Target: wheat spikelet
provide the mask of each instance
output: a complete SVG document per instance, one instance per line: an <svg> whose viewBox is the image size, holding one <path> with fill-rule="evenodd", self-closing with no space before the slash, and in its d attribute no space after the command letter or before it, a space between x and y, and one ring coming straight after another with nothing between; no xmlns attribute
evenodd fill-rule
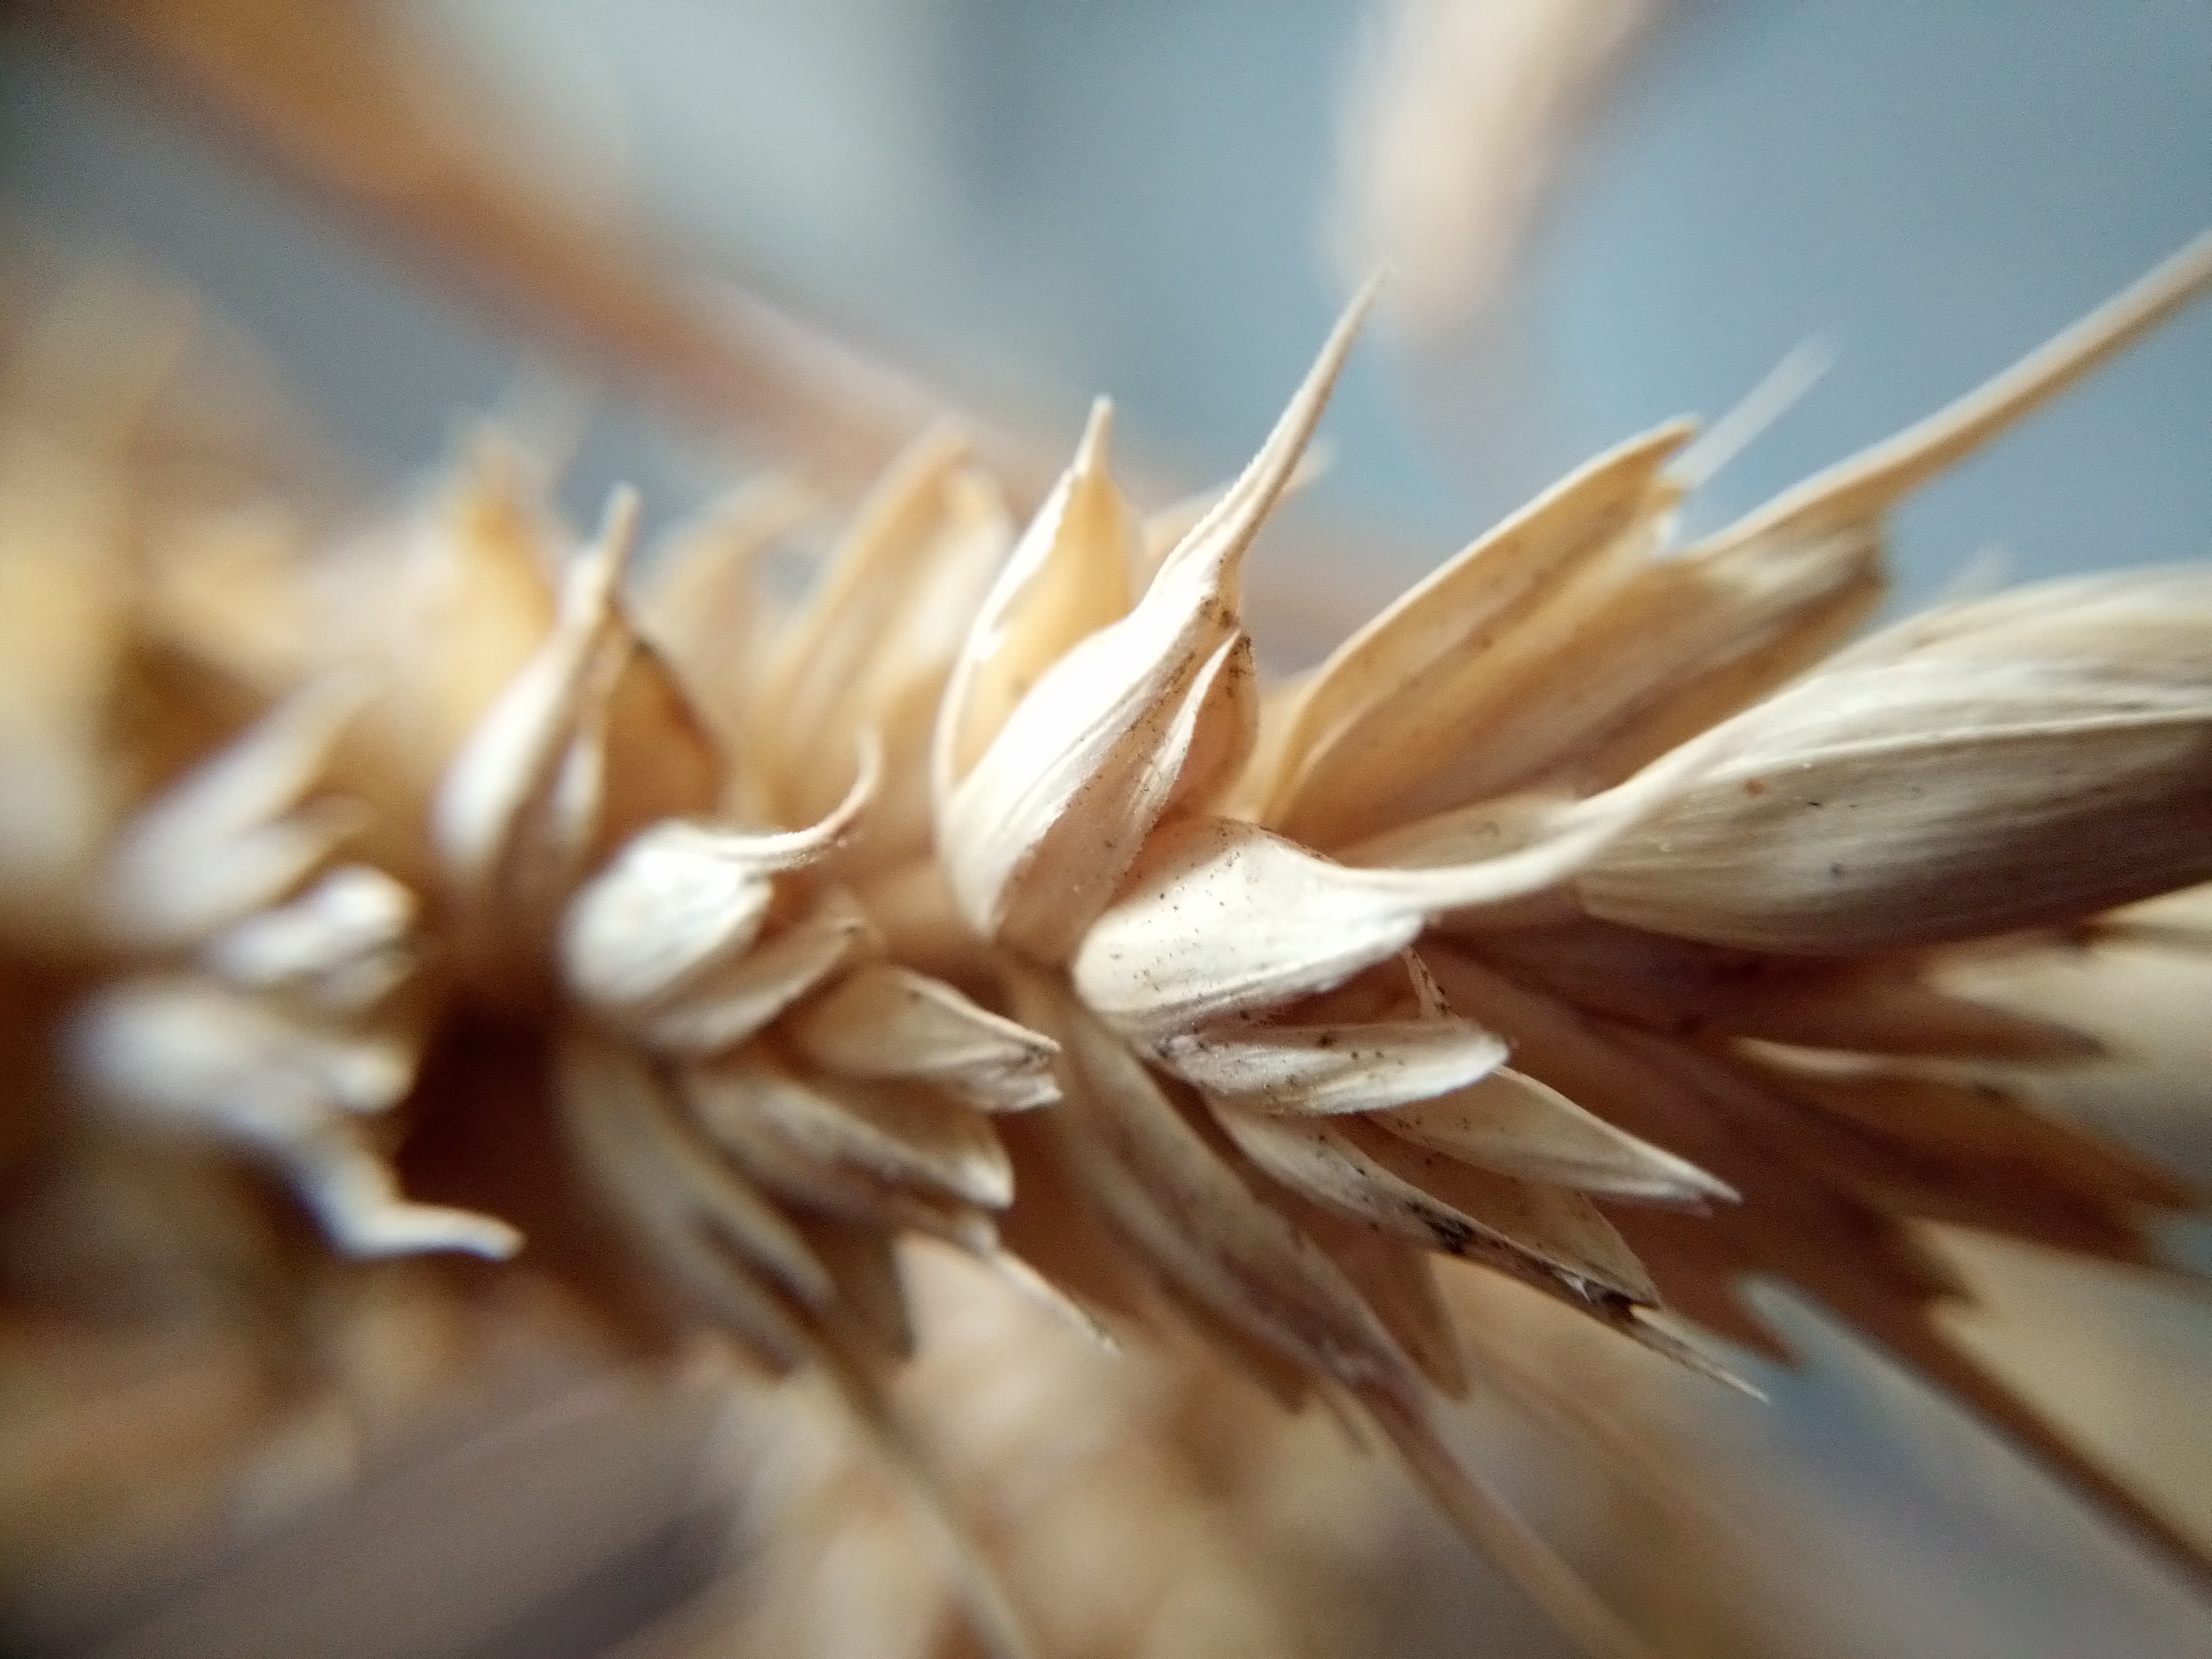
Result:
<svg viewBox="0 0 2212 1659"><path fill-rule="evenodd" d="M1300 461L1370 296L1353 304L1247 470L1160 550L1112 475L1106 408L1025 530L971 442L943 427L916 438L876 486L810 593L787 612L754 586L756 554L791 509L756 493L630 573L636 504L619 496L594 537L570 537L520 468L480 448L429 507L347 550L245 552L149 490L143 408L71 420L18 396L0 500L25 524L0 573L27 644L1 664L10 1051L34 1057L16 1156L49 1172L111 1157L116 1122L187 1131L276 1173L321 1236L263 1251L275 1300L300 1306L349 1259L519 1253L620 1343L664 1354L710 1331L762 1371L808 1373L939 1542L901 1594L928 1603L946 1567L978 1640L1012 1654L1064 1621L1007 1594L1011 1529L977 1517L901 1410L898 1379L917 1342L900 1241L925 1237L1128 1341L1185 1327L1282 1403L1318 1402L1397 1451L1447 1516L1594 1652L1635 1653L1639 1641L1484 1483L1448 1430L1484 1358L1465 1351L1431 1256L1465 1257L1659 1353L1725 1376L1690 1327L1771 1352L1780 1339L1736 1293L1754 1274L1792 1283L1997 1423L2155 1548L2203 1577L2202 1547L2088 1459L1945 1334L1936 1316L1962 1288L1914 1224L1949 1220L2126 1262L2154 1262L2144 1217L2194 1204L2186 1186L1933 1061L2046 1065L2095 1052L2064 1024L1986 1004L1946 981L1964 950L2002 958L2212 876L2212 582L2194 569L2061 583L1942 609L1829 656L1878 590L1882 514L1897 498L2212 283L2212 243L2200 242L1985 391L1694 546L1673 543L1679 423L1602 455L1466 550L1287 690L1262 687L1241 620L1243 565ZM806 1535L859 1550L836 1503L817 1497ZM1238 1601L1220 1617L1265 1646L1266 1609Z"/></svg>

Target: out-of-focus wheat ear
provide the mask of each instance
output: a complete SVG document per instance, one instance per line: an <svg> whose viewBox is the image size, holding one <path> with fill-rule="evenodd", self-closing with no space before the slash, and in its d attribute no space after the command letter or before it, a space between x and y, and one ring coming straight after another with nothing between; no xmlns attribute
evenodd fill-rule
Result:
<svg viewBox="0 0 2212 1659"><path fill-rule="evenodd" d="M415 1083L418 1056L414 1042L397 1032L353 1032L303 1017L255 994L202 977L149 976L110 984L74 1012L66 1039L71 1071L79 1084L111 1107L168 1130L213 1137L276 1166L339 1250L365 1258L454 1249L496 1258L512 1255L522 1241L514 1229L488 1216L407 1200L365 1123L398 1103Z"/></svg>
<svg viewBox="0 0 2212 1659"><path fill-rule="evenodd" d="M808 595L780 628L774 648L756 682L746 753L778 817L803 820L821 816L848 786L851 747L863 731L883 726L887 711L922 681L933 700L959 652L973 610L988 589L1013 541L1013 525L996 484L976 467L965 431L942 423L913 439L873 489ZM928 756L925 746L887 756L893 767L915 772L920 798L926 800Z"/></svg>
<svg viewBox="0 0 2212 1659"><path fill-rule="evenodd" d="M1904 964L1889 963L1847 976L1828 988L1770 987L1767 995L1750 995L1736 1007L1722 1002L1709 1029L1794 1046L1873 1055L2037 1065L2075 1065L2102 1058L2107 1052L2098 1039L2059 1023L1943 992L1920 981L1899 977Z"/></svg>
<svg viewBox="0 0 2212 1659"><path fill-rule="evenodd" d="M474 1211L407 1199L389 1163L364 1138L334 1124L325 1133L278 1149L277 1160L289 1182L333 1243L342 1253L366 1259L456 1251L498 1261L512 1256L523 1246L522 1236L502 1220Z"/></svg>
<svg viewBox="0 0 2212 1659"><path fill-rule="evenodd" d="M282 702L238 739L163 793L128 823L109 857L97 900L105 929L117 941L141 949L173 949L198 942L221 927L281 899L320 866L359 824L360 810L338 801L306 802L322 779L344 733L366 705L372 689L357 676L339 674L315 682Z"/></svg>
<svg viewBox="0 0 2212 1659"><path fill-rule="evenodd" d="M722 743L658 647L639 635L625 612L610 654L617 658L605 702L599 760L605 774L600 821L592 826L584 856L587 863L643 828L664 819L706 813L728 796L731 780Z"/></svg>
<svg viewBox="0 0 2212 1659"><path fill-rule="evenodd" d="M562 560L569 541L537 488L530 464L499 431L480 428L461 440L445 474L382 546L372 539L341 563L323 607L324 625L339 646L371 666L379 694L368 716L375 760L391 771L410 805L430 800L444 770L554 626Z"/></svg>
<svg viewBox="0 0 2212 1659"><path fill-rule="evenodd" d="M827 658L848 665L857 647L855 617L876 606L875 590L895 583L898 569L937 528L951 480L969 461L972 446L963 428L943 421L913 438L882 473L855 513L804 603L788 624L763 681L763 704L781 714L819 694L808 689L828 678L828 671L814 665Z"/></svg>
<svg viewBox="0 0 2212 1659"><path fill-rule="evenodd" d="M634 542L638 508L635 493L623 489L612 497L598 539L575 556L563 576L559 610L552 630L479 721L446 769L432 804L432 842L461 912L472 955L494 956L514 948L494 942L492 916L511 906L518 912L499 919L525 935L550 927L573 860L581 857L596 822L599 798L595 736L603 734L607 706L626 653L623 630L614 607L615 590Z"/></svg>
<svg viewBox="0 0 2212 1659"><path fill-rule="evenodd" d="M414 935L417 908L413 893L380 871L363 865L343 865L331 870L293 900L251 915L210 938L196 955L198 963L230 985L266 992L332 1016L366 1014L387 1000L416 968L420 943Z"/></svg>
<svg viewBox="0 0 2212 1659"><path fill-rule="evenodd" d="M906 438L944 407L943 395L817 324L728 287L686 280L621 203L585 187L574 170L550 178L528 163L543 145L494 119L500 100L410 27L416 20L373 10L338 11L295 0L262 0L224 10L164 3L70 5L42 17L170 97L175 106L293 188L370 226L388 244L493 304L530 333L586 355L607 372L673 399L716 430L735 424L776 456L846 499L858 495ZM1049 464L1010 435L991 435L993 457L1032 491L1042 491Z"/></svg>
<svg viewBox="0 0 2212 1659"><path fill-rule="evenodd" d="M0 814L0 917L19 938L63 938L85 929L72 891L93 862L129 793L112 759L101 753L99 734L125 640L125 588L111 550L85 549L36 531L35 512L14 514L5 532L15 551L0 567L0 760L13 782ZM16 526L31 518L29 536Z"/></svg>
<svg viewBox="0 0 2212 1659"><path fill-rule="evenodd" d="M1015 541L1016 524L995 480L964 466L946 480L933 531L894 568L878 577L852 669L845 679L830 683L836 695L806 724L795 714L773 737L787 749L787 810L804 817L816 814L840 791L843 773L823 749L823 743L850 742L872 726L886 733L891 790L901 806L897 847L907 854L926 849L931 836L931 740L939 706L978 607L983 602Z"/></svg>
<svg viewBox="0 0 2212 1659"><path fill-rule="evenodd" d="M1560 176L1586 133L1617 100L1614 85L1669 11L1661 0L1395 0L1370 12L1337 111L1334 177L1325 225L1332 265L1342 275L1386 262L1400 272L1384 311L1384 326L1408 355L1445 348L1495 302L1547 209L1565 192Z"/></svg>
<svg viewBox="0 0 2212 1659"><path fill-rule="evenodd" d="M761 671L779 619L760 577L760 563L778 543L806 524L821 508L816 494L792 478L773 475L734 490L665 535L644 563L645 575L633 605L639 634L664 657L687 694L727 750L743 748L754 681Z"/></svg>

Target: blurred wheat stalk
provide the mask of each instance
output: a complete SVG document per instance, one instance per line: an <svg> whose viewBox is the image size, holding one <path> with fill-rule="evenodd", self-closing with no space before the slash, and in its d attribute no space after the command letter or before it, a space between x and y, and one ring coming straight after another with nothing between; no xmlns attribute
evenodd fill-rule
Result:
<svg viewBox="0 0 2212 1659"><path fill-rule="evenodd" d="M1395 271L1383 318L1411 340L1434 340L1461 327L1491 299L1525 242L1582 128L1662 12L1656 0L1396 0L1378 9L1347 98L1330 227L1332 255L1348 284L1383 264Z"/></svg>
<svg viewBox="0 0 2212 1659"><path fill-rule="evenodd" d="M742 490L636 563L633 502L581 537L557 523L531 457L485 437L425 502L339 537L315 478L147 296L85 290L17 322L6 393L5 902L11 1007L10 1386L33 1401L10 1455L10 1525L34 1572L124 1574L212 1495L270 1526L520 1358L556 1376L644 1354L714 1398L735 1366L804 1376L737 1420L760 1541L740 1599L702 1640L818 1652L1322 1650L1373 1637L1402 1507L1333 1430L1393 1445L1444 1513L1593 1652L1643 1643L1490 1488L1466 1440L1478 1384L1663 1493L1707 1478L1663 1434L1624 1435L1615 1395L1642 1350L1726 1376L1692 1325L1780 1359L1787 1343L1738 1293L1755 1275L1790 1283L2001 1428L2160 1554L2201 1577L2202 1548L1968 1354L1940 1317L1967 1286L1921 1224L1940 1220L2134 1266L2161 1265L2144 1220L2195 1204L2184 1183L2037 1112L1989 1071L2084 1063L2101 1049L2071 1023L1970 989L2131 943L2201 952L2193 910L2127 908L2212 876L2212 589L2194 569L2057 584L1933 613L1839 652L1878 594L1885 510L2212 283L2203 241L1981 390L1698 543L1675 541L1687 423L1631 439L1476 542L1295 681L1262 685L1243 626L1242 559L1294 477L1369 297L1356 302L1244 474L1210 496L1142 513L1116 481L1104 404L1057 482L1016 442L917 423L919 393L754 311L702 310L627 232L578 214L512 170L375 8L69 6L60 18L232 124L316 190L383 222L543 327L740 422L833 494L883 467L810 589L794 600L759 570L812 507L791 482ZM1485 13L1558 73L1466 156L1524 155L1617 46L1558 8ZM174 1477L144 1487L87 1477L117 1445ZM1471 291L1473 267L1446 248L1411 302ZM1491 225L1530 199L1521 162L1489 181ZM1439 1280L1438 1252L1537 1293ZM1561 1309L1610 1338L1589 1355L1557 1333Z"/></svg>

